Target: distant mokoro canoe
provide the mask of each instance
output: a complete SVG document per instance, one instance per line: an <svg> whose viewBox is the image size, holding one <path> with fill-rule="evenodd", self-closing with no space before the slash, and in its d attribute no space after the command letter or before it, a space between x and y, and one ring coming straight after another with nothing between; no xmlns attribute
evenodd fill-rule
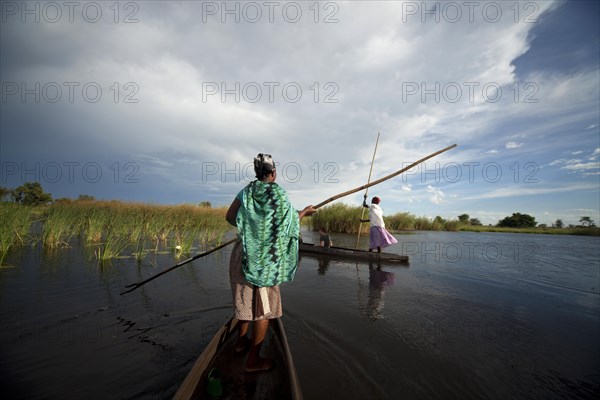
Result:
<svg viewBox="0 0 600 400"><path fill-rule="evenodd" d="M327 248L314 245L310 243L300 243L299 249L301 253L306 253L310 255L315 255L333 257L339 257L349 259L361 260L378 262L397 263L408 263L410 257L386 252L379 253L376 250L371 252L363 250L358 250L340 247L333 247Z"/></svg>
<svg viewBox="0 0 600 400"><path fill-rule="evenodd" d="M235 353L234 349L237 338L237 326L239 321L234 317L222 326L196 361L174 397L178 400L197 399L215 399L208 394L208 377L213 369L218 370L222 389L222 395L216 398L239 399L283 399L302 400L302 394L282 322L279 318L270 321L267 335L260 356L273 359L275 363L271 371L256 373L246 373L244 368L248 352Z"/></svg>

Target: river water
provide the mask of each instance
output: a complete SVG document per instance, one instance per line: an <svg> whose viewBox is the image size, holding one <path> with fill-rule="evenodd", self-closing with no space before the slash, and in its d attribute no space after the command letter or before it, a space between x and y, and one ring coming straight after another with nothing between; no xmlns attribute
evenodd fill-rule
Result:
<svg viewBox="0 0 600 400"><path fill-rule="evenodd" d="M503 399L512 398L535 399L596 398L600 389L600 237L454 232L421 232L395 236L400 243L386 250L409 255L409 266L383 265L302 257L294 282L282 286L285 325L305 399ZM32 246L10 253L0 271L0 392L3 398L19 399L56 398L123 399L170 399L194 361L222 323L232 314L228 276L229 247L178 269L127 295L118 295L126 284L140 281L177 262L172 254L155 254L140 264L130 258L114 260L110 265L99 266L81 246L48 251ZM356 239L353 235L331 235L336 245L353 247ZM304 231L304 241L314 240L315 234Z"/></svg>

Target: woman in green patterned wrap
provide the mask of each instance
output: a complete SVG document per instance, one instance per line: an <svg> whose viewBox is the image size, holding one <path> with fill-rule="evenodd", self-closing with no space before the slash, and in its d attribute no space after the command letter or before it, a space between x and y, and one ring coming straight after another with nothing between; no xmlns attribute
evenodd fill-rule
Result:
<svg viewBox="0 0 600 400"><path fill-rule="evenodd" d="M277 175L274 163L270 155L260 153L254 160L254 168L257 180L253 181L240 191L228 209L226 217L227 221L238 228L238 239L232 252L230 263L230 278L232 290L235 316L241 321L238 340L235 350L241 353L251 344L245 369L249 372L270 370L273 365L272 360L260 358L259 353L267 331L269 320L282 316L279 284L293 280L297 266L298 258L299 223L302 218L316 212L311 205L298 212L293 208L284 190L275 183ZM249 321L254 321L252 341L248 337Z"/></svg>

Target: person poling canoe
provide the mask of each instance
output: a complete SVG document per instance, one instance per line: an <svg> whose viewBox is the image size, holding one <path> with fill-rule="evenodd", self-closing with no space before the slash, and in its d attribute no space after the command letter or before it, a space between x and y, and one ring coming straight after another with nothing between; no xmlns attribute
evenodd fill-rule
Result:
<svg viewBox="0 0 600 400"><path fill-rule="evenodd" d="M372 198L371 205L367 205L366 201L367 199L367 194L365 194L362 206L369 209L369 219L360 220L363 222L370 222L370 238L369 251L371 251L375 248L377 248L378 253L381 253L381 248L390 246L391 245L397 243L397 241L385 228L385 223L383 219L383 212L379 204L381 200L376 196Z"/></svg>
<svg viewBox="0 0 600 400"><path fill-rule="evenodd" d="M415 167L416 166L429 159L456 147L458 145L454 144L424 157L401 169L375 181L367 184L341 193L327 199L313 206L309 206L299 213L300 218L310 215L320 208L338 199L379 184ZM119 294L122 295L133 291L151 281L192 261L213 253L237 241L235 238L203 253L198 254L171 267L143 281L124 286L129 289ZM236 215L232 214L228 220L232 225L236 226ZM255 162L255 170L256 168L256 160ZM273 163L273 173L274 171L274 165ZM237 207L241 206L238 203Z"/></svg>
<svg viewBox="0 0 600 400"><path fill-rule="evenodd" d="M235 317L241 321L236 351L241 352L250 346L245 371L252 372L269 370L273 365L272 360L260 358L259 354L268 326L270 319L279 318L282 314L279 284L293 280L297 268L300 227L300 221L303 217L312 215L316 210L311 206L306 207L300 212L293 208L285 191L275 183L277 172L271 155L260 153L254 160L254 168L257 178L240 191L229 207L226 216L227 221L238 228L238 239L231 254L230 265L230 280L232 291ZM250 321L254 321L252 341L247 337Z"/></svg>

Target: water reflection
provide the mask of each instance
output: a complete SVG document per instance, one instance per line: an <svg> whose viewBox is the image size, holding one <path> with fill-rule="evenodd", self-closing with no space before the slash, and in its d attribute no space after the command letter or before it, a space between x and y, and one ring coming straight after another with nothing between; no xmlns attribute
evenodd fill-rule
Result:
<svg viewBox="0 0 600 400"><path fill-rule="evenodd" d="M320 257L318 261L318 274L321 275L325 275L329 267L330 263L330 262L329 258L324 257Z"/></svg>
<svg viewBox="0 0 600 400"><path fill-rule="evenodd" d="M385 318L383 313L385 292L386 288L394 284L394 273L382 270L381 263L369 262L369 292L366 310L367 316L373 320L381 319Z"/></svg>

